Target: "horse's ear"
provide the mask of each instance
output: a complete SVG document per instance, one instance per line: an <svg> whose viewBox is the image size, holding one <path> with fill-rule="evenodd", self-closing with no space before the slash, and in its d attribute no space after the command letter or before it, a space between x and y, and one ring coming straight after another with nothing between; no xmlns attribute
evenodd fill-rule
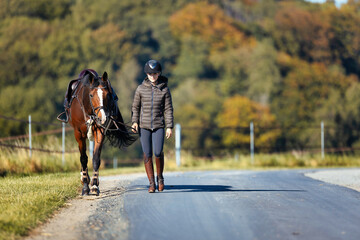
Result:
<svg viewBox="0 0 360 240"><path fill-rule="evenodd" d="M113 92L110 81L109 81L107 72L104 72L102 77L102 81L107 82L108 88L110 93L113 94Z"/></svg>
<svg viewBox="0 0 360 240"><path fill-rule="evenodd" d="M108 80L108 76L107 72L104 72L102 77L102 81L107 81Z"/></svg>

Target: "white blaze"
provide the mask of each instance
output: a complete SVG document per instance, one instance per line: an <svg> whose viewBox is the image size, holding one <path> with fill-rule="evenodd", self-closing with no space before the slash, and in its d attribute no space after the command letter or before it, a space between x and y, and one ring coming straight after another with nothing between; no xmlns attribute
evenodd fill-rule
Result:
<svg viewBox="0 0 360 240"><path fill-rule="evenodd" d="M97 92L99 99L100 103L100 107L103 107L103 91L100 89L98 89ZM101 123L104 124L106 120L106 117L105 112L103 108L100 109L101 115Z"/></svg>

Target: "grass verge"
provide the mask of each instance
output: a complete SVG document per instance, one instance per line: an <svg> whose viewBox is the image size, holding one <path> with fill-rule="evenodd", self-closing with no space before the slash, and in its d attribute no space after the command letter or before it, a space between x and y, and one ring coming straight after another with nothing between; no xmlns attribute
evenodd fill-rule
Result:
<svg viewBox="0 0 360 240"><path fill-rule="evenodd" d="M53 212L63 206L67 200L77 196L80 184L79 177L79 173L59 173L57 174L35 175L36 176L16 177L12 176L4 178L0 178L0 239L19 239L24 236L33 228L51 216Z"/></svg>

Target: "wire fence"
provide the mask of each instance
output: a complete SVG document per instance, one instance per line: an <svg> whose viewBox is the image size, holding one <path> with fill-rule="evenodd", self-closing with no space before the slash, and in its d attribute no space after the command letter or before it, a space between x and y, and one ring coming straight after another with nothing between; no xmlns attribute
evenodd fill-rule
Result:
<svg viewBox="0 0 360 240"><path fill-rule="evenodd" d="M181 132L173 135L180 134L181 136L179 145L180 147L176 147L176 136L166 141L167 149L174 149L177 151L190 151L195 153L195 155L202 156L218 155L225 152L234 152L239 151L250 154L266 152L267 153L279 152L278 153L293 151L300 151L314 153L320 153L323 155L326 153L342 153L359 151L360 147L345 146L336 147L332 146L328 146L324 138L326 132L335 130L337 126L327 125L325 130L323 123L321 125L295 126L260 126L255 124L252 129L250 127L211 127L181 126ZM23 119L0 115L0 119L21 122L29 125L29 133L15 136L9 136L0 138L0 147L5 148L12 148L27 149L31 151L35 151L60 154L78 152L78 149L73 149L67 150L61 149L57 150L40 148L34 148L30 146L23 146L13 143L13 141L29 139L31 130L31 124L45 126L54 126L58 127L61 123L54 123L34 121ZM261 134L271 131L278 131L285 132L304 132L309 131L308 135L313 137L311 143L305 144L300 144L297 142L288 142L276 141L271 144L265 142L259 143L258 139ZM244 142L240 144L230 144L224 145L220 139L223 132L241 134L248 139L248 142ZM72 131L72 127L63 127L34 133L31 134L33 137L40 136L54 135L70 131Z"/></svg>
<svg viewBox="0 0 360 240"><path fill-rule="evenodd" d="M289 153L307 153L320 154L323 160L326 154L353 154L359 152L360 148L357 144L353 146L346 141L346 137L336 135L343 131L338 126L326 125L322 122L316 125L280 126L281 125L269 126L263 126L251 123L247 126L237 127L193 127L181 126L181 143L177 143L181 148L175 148L177 152L184 151L189 152L196 156L208 158L219 157L230 154L248 154L253 158L253 154L268 153L276 153L280 154ZM274 137L263 138L270 135L275 132ZM229 134L231 141L225 141ZM172 141L170 145L176 145L176 141Z"/></svg>
<svg viewBox="0 0 360 240"><path fill-rule="evenodd" d="M48 130L35 133L31 133L31 124L45 126L55 126L59 127L60 123L54 123L35 121L31 121L31 117L27 120L8 116L0 115L0 119L4 119L8 121L14 121L29 124L28 134L23 134L21 135L4 137L0 138L0 147L13 149L17 148L18 149L23 149L31 151L36 151L40 152L60 154L71 153L77 152L79 150L75 149L65 150L64 147L60 150L47 149L41 148L32 147L31 145L32 141L32 137L51 135L72 131L72 127L64 127L56 129ZM12 144L5 142L23 140L28 138L30 145L28 146L24 146L12 143Z"/></svg>

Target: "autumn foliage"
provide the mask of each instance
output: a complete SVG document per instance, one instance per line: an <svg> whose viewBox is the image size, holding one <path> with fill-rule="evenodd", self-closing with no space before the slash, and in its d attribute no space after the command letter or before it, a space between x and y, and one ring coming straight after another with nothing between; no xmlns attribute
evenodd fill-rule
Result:
<svg viewBox="0 0 360 240"><path fill-rule="evenodd" d="M249 124L251 122L255 123L255 128L256 144L265 145L269 147L273 145L280 132L277 130L271 129L275 123L275 116L271 113L269 108L261 105L243 96L236 95L224 101L222 110L219 114L217 120L219 127L223 128L222 134L225 145L229 147L238 146L246 146L250 145Z"/></svg>
<svg viewBox="0 0 360 240"><path fill-rule="evenodd" d="M211 46L211 49L218 51L222 51L231 48L235 48L242 45L255 44L255 39L247 36L242 30L240 24L238 24L232 19L225 15L225 13L216 5L205 2L190 3L184 8L173 15L170 19L170 28L174 36L180 39L187 36L197 37L201 39Z"/></svg>
<svg viewBox="0 0 360 240"><path fill-rule="evenodd" d="M36 121L55 122L56 115L63 110L63 97L70 80L77 78L80 71L90 67L101 73L107 70L113 87L119 97L118 104L126 122L130 118L133 95L137 85L144 80L143 66L148 59L157 59L163 64L163 75L168 76L175 109L175 121L183 126L183 148L197 149L196 154L215 154L217 148L228 154L237 149L247 149L249 144L249 126L252 121L255 126L255 149L259 151L270 151L300 149L319 146L319 122L326 122L326 147L360 146L360 101L358 96L360 71L360 1L350 0L339 8L329 1L323 4L314 4L307 1L245 0L232 1L196 0L138 0L77 1L69 0L47 1L0 0L0 64L0 114L25 119L30 113ZM18 122L0 119L0 137L26 134L26 126ZM138 148L125 154L142 155ZM173 142L166 142L168 149L173 149ZM44 126L38 125L36 131L44 130Z"/></svg>

